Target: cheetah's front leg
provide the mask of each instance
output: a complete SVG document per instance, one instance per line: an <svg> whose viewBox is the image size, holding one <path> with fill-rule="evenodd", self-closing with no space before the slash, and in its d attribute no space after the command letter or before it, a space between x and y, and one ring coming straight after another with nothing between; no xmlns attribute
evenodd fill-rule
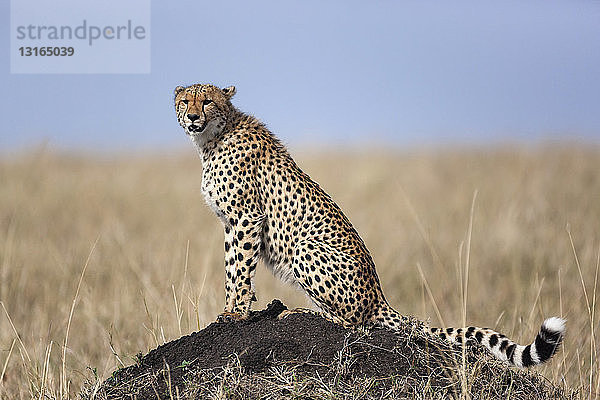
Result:
<svg viewBox="0 0 600 400"><path fill-rule="evenodd" d="M235 250L232 245L234 236L233 230L230 226L226 225L224 227L224 244L225 256L224 260L225 272L225 300L224 313L232 313L235 303L235 283L234 279L236 272L235 270L236 266L236 255Z"/></svg>
<svg viewBox="0 0 600 400"><path fill-rule="evenodd" d="M238 318L246 318L249 313L251 304L255 296L253 281L260 251L260 246L263 218L262 216L244 216L233 226L225 226L225 260L226 278L225 287L226 295L225 314L232 315Z"/></svg>

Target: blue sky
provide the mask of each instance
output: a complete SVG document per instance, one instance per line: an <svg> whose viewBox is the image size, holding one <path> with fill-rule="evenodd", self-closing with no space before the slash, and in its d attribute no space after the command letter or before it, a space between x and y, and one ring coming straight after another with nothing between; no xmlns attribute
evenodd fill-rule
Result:
<svg viewBox="0 0 600 400"><path fill-rule="evenodd" d="M443 2L417 1L276 1L183 1L177 2L151 1L151 74L10 74L10 8L7 0L0 3L0 11L5 21L1 28L0 51L5 55L0 77L0 106L3 121L0 127L0 149L7 152L47 141L58 148L115 150L119 151L184 147L188 143L174 116L171 93L176 85L203 82L236 86L235 106L260 118L286 143L309 146L361 143L405 145L460 143L489 143L557 139L600 142L600 1L473 1Z"/></svg>

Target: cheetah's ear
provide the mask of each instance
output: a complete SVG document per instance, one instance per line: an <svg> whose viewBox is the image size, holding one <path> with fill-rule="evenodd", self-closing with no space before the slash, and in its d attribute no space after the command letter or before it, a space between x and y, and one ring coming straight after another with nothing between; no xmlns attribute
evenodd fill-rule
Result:
<svg viewBox="0 0 600 400"><path fill-rule="evenodd" d="M231 99L235 94L236 93L236 89L235 86L231 86L221 89L223 93L227 98L227 99Z"/></svg>
<svg viewBox="0 0 600 400"><path fill-rule="evenodd" d="M177 86L174 90L174 96L176 96L182 91L185 89L183 86Z"/></svg>

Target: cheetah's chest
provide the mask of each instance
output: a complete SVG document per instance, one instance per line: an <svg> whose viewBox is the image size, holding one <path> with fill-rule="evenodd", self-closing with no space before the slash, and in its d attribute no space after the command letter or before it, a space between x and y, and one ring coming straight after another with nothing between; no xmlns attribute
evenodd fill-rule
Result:
<svg viewBox="0 0 600 400"><path fill-rule="evenodd" d="M203 171L201 190L207 204L222 222L225 223L227 222L227 218L224 212L220 207L219 193L221 192L220 188L215 180L212 168L204 168Z"/></svg>

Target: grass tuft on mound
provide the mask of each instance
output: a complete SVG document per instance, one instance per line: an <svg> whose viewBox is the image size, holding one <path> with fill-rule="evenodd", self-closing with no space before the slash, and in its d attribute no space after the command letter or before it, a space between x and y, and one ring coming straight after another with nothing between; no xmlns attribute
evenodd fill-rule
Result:
<svg viewBox="0 0 600 400"><path fill-rule="evenodd" d="M368 331L348 329L312 314L294 314L280 320L276 317L287 307L275 299L263 311L253 312L249 320L211 324L202 330L163 345L140 357L136 364L116 371L101 385L88 384L82 393L83 398L117 399L128 398L170 398L193 399L216 398L239 399L286 399L290 398L367 399L396 398L439 399L453 397L480 399L567 399L575 396L551 384L535 372L515 370L496 360L482 346L468 345L466 351L466 368L462 368L462 349L421 333L422 323L416 320L397 333L383 328Z"/></svg>

